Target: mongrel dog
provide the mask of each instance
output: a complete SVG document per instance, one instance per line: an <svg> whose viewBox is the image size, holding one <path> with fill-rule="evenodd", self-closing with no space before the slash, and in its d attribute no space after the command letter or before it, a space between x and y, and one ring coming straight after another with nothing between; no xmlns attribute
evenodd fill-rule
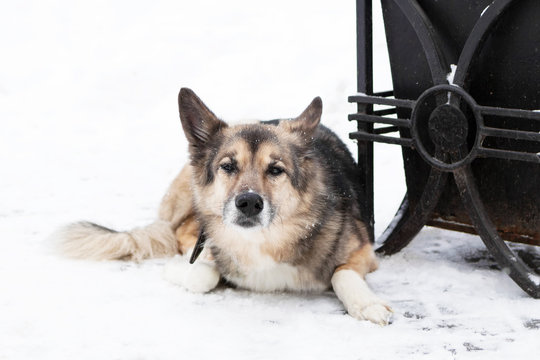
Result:
<svg viewBox="0 0 540 360"><path fill-rule="evenodd" d="M351 316L387 325L392 310L369 289L364 279L365 275L377 268L377 262L361 216L359 204L363 201L358 185L358 169L348 149L330 130L319 124L322 111L322 101L318 97L295 119L270 121L253 124L230 126L215 116L191 90L182 88L179 95L180 116L184 132L189 142L190 164L184 167L170 187L160 206L159 220L148 226L127 232L118 232L86 222L72 224L63 229L58 235L63 252L72 257L98 259L140 259L179 254L166 265L164 272L166 278L192 291L205 292L214 289L222 278L238 287L260 291L324 291L331 286ZM207 239L200 257L192 266L188 261L196 245L199 251L202 241L197 242L201 233L201 240Z"/></svg>

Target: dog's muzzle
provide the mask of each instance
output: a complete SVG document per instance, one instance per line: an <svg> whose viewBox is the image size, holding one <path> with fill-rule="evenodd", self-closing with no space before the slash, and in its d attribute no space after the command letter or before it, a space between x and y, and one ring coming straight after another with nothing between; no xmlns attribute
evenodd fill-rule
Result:
<svg viewBox="0 0 540 360"><path fill-rule="evenodd" d="M224 219L225 223L236 225L245 228L251 228L259 226L265 227L269 225L273 217L273 211L271 211L271 205L259 194L253 191L249 191L238 194L238 195L228 201L224 209Z"/></svg>

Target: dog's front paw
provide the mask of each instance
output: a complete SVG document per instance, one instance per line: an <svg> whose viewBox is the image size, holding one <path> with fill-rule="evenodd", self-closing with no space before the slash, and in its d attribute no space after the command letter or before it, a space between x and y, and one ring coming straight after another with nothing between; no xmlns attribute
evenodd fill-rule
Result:
<svg viewBox="0 0 540 360"><path fill-rule="evenodd" d="M350 315L355 318L359 320L367 320L382 326L387 325L390 321L393 312L391 308L387 305L383 301L371 303L366 305L357 303L350 305L347 310Z"/></svg>
<svg viewBox="0 0 540 360"><path fill-rule="evenodd" d="M343 303L348 313L353 317L360 320L367 320L380 325L386 325L390 322L392 311L390 307L382 300L372 293L362 276L353 270L348 269L344 269L335 272L332 278L332 285L335 292L338 297Z"/></svg>
<svg viewBox="0 0 540 360"><path fill-rule="evenodd" d="M215 288L218 284L220 279L220 275L215 266L210 265L202 263L203 264L189 264L189 269L185 277L183 282L183 286L188 290L192 292L199 293L204 293L209 291Z"/></svg>
<svg viewBox="0 0 540 360"><path fill-rule="evenodd" d="M219 282L220 278L220 275L215 266L212 264L201 262L190 264L186 256L175 256L164 267L163 277L170 282L181 286L192 292L199 293L205 293L215 288Z"/></svg>

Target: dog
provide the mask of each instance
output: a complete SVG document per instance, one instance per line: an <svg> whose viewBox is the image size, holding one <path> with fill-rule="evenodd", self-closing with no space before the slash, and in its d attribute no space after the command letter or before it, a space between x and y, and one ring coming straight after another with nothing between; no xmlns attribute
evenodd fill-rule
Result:
<svg viewBox="0 0 540 360"><path fill-rule="evenodd" d="M364 200L358 184L359 170L346 145L329 129L321 125L322 101L318 96L297 118L230 126L215 115L192 90L182 87L178 98L181 123L189 144L190 163L184 167L172 183L161 203L158 220L148 226L121 233L89 222L74 223L61 230L56 236L63 254L75 258L140 260L153 257L174 256L164 268L164 278L195 292L207 292L217 287L221 279L237 287L263 292L284 291L309 292L333 289L351 317L383 325L388 324L392 309L370 290L364 277L377 268L377 260L360 209Z"/></svg>

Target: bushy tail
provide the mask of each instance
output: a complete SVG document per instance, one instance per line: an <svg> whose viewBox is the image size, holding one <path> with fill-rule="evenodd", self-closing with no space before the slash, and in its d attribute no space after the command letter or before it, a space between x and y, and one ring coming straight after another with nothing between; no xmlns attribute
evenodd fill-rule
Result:
<svg viewBox="0 0 540 360"><path fill-rule="evenodd" d="M149 225L124 232L119 232L88 222L78 222L65 226L52 236L62 254L69 257L82 259L105 260L123 259L139 261L147 258L172 256L178 253L178 244L169 221L159 220Z"/></svg>

